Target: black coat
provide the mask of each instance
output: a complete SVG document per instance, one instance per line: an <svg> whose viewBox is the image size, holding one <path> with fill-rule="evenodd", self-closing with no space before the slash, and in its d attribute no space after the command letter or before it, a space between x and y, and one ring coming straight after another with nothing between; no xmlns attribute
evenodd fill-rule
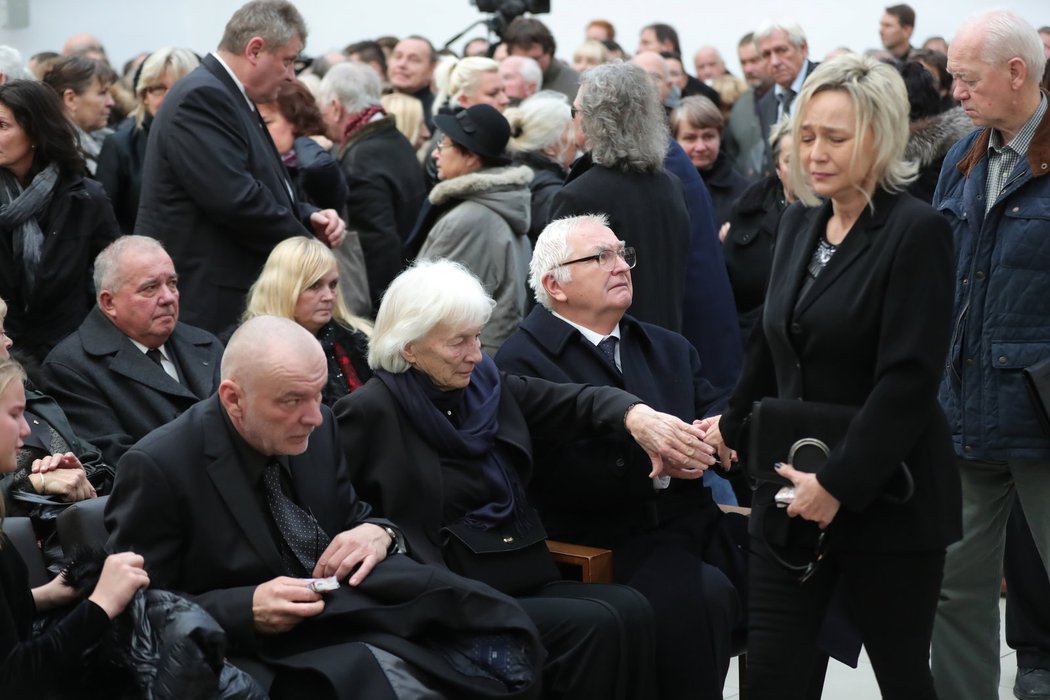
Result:
<svg viewBox="0 0 1050 700"><path fill-rule="evenodd" d="M284 239L297 235L310 235L309 217L316 209L297 200L293 186L258 112L251 108L229 74L211 54L196 69L176 83L166 97L150 130L135 232L159 239L166 247L180 275L182 319L216 334L232 324L243 311L246 294L273 248Z"/></svg>
<svg viewBox="0 0 1050 700"><path fill-rule="evenodd" d="M575 164L564 188L555 195L551 213L552 219L603 212L610 219L610 227L620 239L636 249L638 261L632 275L634 286L633 316L676 332L682 329L683 301L686 288L686 271L690 246L690 222L680 182L667 172L635 173L593 164L588 153Z"/></svg>
<svg viewBox="0 0 1050 700"><path fill-rule="evenodd" d="M147 116L139 128L132 119L128 119L114 132L106 137L99 155L95 177L103 186L112 203L118 224L122 233L129 234L134 232L142 183L142 172L152 117Z"/></svg>
<svg viewBox="0 0 1050 700"><path fill-rule="evenodd" d="M43 388L60 403L76 433L96 445L110 464L115 464L136 441L154 429L172 420L195 403L217 391L223 346L215 337L203 330L181 323L177 324L165 347L172 351L184 382L178 383L147 357L95 307L78 330L50 353L41 369Z"/></svg>
<svg viewBox="0 0 1050 700"><path fill-rule="evenodd" d="M702 481L672 480L669 491L656 493L648 476L652 464L648 456L629 436L586 435L566 443L562 440L535 440L535 472L528 490L552 538L605 547L616 547L626 536L652 528L660 521L660 508L674 498L681 510L665 513L664 521L692 509L717 509ZM701 375L698 353L682 336L626 316L620 321L622 374L579 331L538 305L500 349L495 360L502 371L556 382L618 387L632 393L656 410L669 413L687 422L720 412L729 391L718 391Z"/></svg>
<svg viewBox="0 0 1050 700"><path fill-rule="evenodd" d="M772 261L777 228L782 214L787 205L782 185L776 174L761 179L746 190L732 207L728 220L730 228L723 243L723 251L736 305L742 339L744 344L759 315L764 300Z"/></svg>
<svg viewBox="0 0 1050 700"><path fill-rule="evenodd" d="M44 237L35 288L27 295L24 286L22 263L14 259L12 231L0 230L0 296L9 305L4 329L22 352L38 361L42 360L57 343L78 327L95 303L95 291L91 275L95 256L121 234L112 207L100 184L81 176L62 175L56 184L52 200L38 222Z"/></svg>
<svg viewBox="0 0 1050 700"><path fill-rule="evenodd" d="M730 218L732 206L750 185L750 180L737 172L731 160L724 151L720 151L718 156L709 171L699 171L710 193L715 208L715 224L717 229Z"/></svg>
<svg viewBox="0 0 1050 700"><path fill-rule="evenodd" d="M422 567L404 556L387 556L355 590L346 585L326 595L325 612L280 635L255 634L251 601L258 585L285 574L285 564L255 488L248 478L234 434L217 396L212 396L138 443L122 458L105 517L112 550L133 549L144 556L153 586L187 593L220 623L230 640L236 660L251 659L245 666L266 686L271 680L275 669L288 666L319 672L331 680L338 698L390 698L389 691L364 682L347 655L356 642L368 642L405 659L453 698L531 697L529 689L515 693L495 690L491 684L456 673L437 649L446 629L464 637L476 630L519 635L534 664L542 658L534 626L511 600L488 588L434 567ZM296 500L331 537L365 522L390 524L374 517L370 506L356 496L329 409L322 407L323 423L312 434L304 453L285 457Z"/></svg>
<svg viewBox="0 0 1050 700"><path fill-rule="evenodd" d="M295 138L293 148L296 158L296 165L287 168L294 183L300 200L322 209L334 209L342 215L348 193L348 188L343 174L334 158L312 138L304 136Z"/></svg>
<svg viewBox="0 0 1050 700"><path fill-rule="evenodd" d="M383 292L406 264L401 250L412 228L426 195L422 173L412 145L397 128L393 116L368 124L355 133L338 149L338 158L349 187L349 195L346 201L347 227L358 232L364 257L373 308L377 310Z"/></svg>
<svg viewBox="0 0 1050 700"><path fill-rule="evenodd" d="M528 235L533 246L544 228L553 220L552 213L554 196L563 188L565 181L565 173L560 165L542 154L522 153L515 156L513 161L515 165L526 165L534 170L534 176L529 186L532 197L531 202L531 214Z"/></svg>
<svg viewBox="0 0 1050 700"><path fill-rule="evenodd" d="M953 281L952 235L946 221L931 208L906 194L893 195L881 190L874 196L874 214L867 207L804 297L798 294L806 269L830 215L830 203L809 210L797 204L787 210L781 220L762 323L750 337L744 372L720 424L728 446L746 451L745 421L753 401L770 396L861 407L844 440L837 445L816 478L842 505L831 525L835 547L873 551L940 550L959 537L961 528L961 493L947 423L936 398L950 334ZM902 461L909 466L915 481L913 497L901 505L880 498L898 476ZM765 483L754 494L751 532L758 533L778 486Z"/></svg>

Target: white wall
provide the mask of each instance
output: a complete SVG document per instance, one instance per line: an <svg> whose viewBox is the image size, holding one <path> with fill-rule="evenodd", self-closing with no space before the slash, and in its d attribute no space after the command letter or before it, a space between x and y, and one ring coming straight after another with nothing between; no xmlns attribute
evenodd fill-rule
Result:
<svg viewBox="0 0 1050 700"><path fill-rule="evenodd" d="M540 17L554 31L560 57L569 58L582 37L585 24L598 16L614 22L618 40L629 52L635 50L640 27L659 20L676 26L687 55L704 43L719 46L731 70L739 73L735 50L737 40L764 19L788 15L797 20L807 32L812 55L819 58L832 48L844 45L856 50L879 46L877 26L883 7L898 0L804 0L791 3L775 0L692 0L608 0L599 3L582 0L551 0L552 13ZM30 21L28 29L0 29L0 43L13 45L27 56L42 50L59 50L66 37L82 30L99 36L117 67L136 53L169 44L186 46L203 53L214 47L230 14L242 3L229 0L28 0ZM467 0L298 0L297 4L306 19L310 32L306 53L310 55L383 34L423 34L439 45L481 16ZM939 34L950 38L963 18L995 4L986 0L910 0L918 15L914 43L919 45L928 35ZM1036 27L1050 24L1050 4L1045 0L1007 0L998 4L1018 12ZM485 32L480 27L468 34L468 38Z"/></svg>

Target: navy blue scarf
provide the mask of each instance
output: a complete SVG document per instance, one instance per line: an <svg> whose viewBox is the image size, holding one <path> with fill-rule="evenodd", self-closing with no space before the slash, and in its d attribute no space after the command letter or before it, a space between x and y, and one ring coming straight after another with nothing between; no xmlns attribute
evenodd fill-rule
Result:
<svg viewBox="0 0 1050 700"><path fill-rule="evenodd" d="M521 483L515 470L501 459L495 447L499 427L498 416L501 392L500 375L492 359L483 353L481 362L474 368L470 383L465 389L444 391L435 386L428 376L414 369L401 374L393 374L384 370L376 370L376 376L387 386L424 440L435 450L443 463L453 462L475 464L480 468L489 486L492 501L463 516L463 522L475 528L490 529L512 521L520 521L525 504ZM459 419L458 429L445 413L450 409Z"/></svg>

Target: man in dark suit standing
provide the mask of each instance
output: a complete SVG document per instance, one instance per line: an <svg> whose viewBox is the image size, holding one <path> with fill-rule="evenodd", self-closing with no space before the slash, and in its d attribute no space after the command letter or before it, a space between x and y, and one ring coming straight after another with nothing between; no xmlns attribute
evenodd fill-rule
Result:
<svg viewBox="0 0 1050 700"><path fill-rule="evenodd" d="M614 549L615 581L635 587L649 599L655 614L660 698L720 698L731 654L733 628L742 621L743 601L736 585L744 582L744 556L735 545L734 524L743 540L743 526L724 517L702 482L648 477L649 457L628 439L601 437L554 445L539 441L534 445L537 467L529 488L551 538ZM635 253L612 233L604 216L586 215L553 221L538 238L532 259L529 281L538 303L519 329L503 345L495 360L502 371L554 381L617 387L634 393L648 405L688 422L719 412L728 392L717 390L701 375L698 353L683 336L625 315L634 295L631 274ZM718 444L717 415L700 422L712 442ZM674 652L689 648L688 657Z"/></svg>
<svg viewBox="0 0 1050 700"><path fill-rule="evenodd" d="M318 210L297 200L286 170L254 104L275 101L281 82L294 80L293 65L307 38L304 22L294 6L282 0L253 0L236 11L227 25L218 49L206 57L200 66L173 86L151 126L143 172L143 183L135 232L162 240L183 274L182 287L187 293L186 320L217 334L228 328L243 310L246 293L273 247L288 236L312 234L336 248L345 236L345 226L334 210Z"/></svg>
<svg viewBox="0 0 1050 700"><path fill-rule="evenodd" d="M222 345L212 334L179 321L180 303L179 280L171 259L157 240L141 236L126 236L118 239L95 258L94 271L98 302L76 332L66 338L48 354L41 369L41 379L45 389L65 411L75 432L98 447L109 464L114 464L140 437L173 419L217 388Z"/></svg>
<svg viewBox="0 0 1050 700"><path fill-rule="evenodd" d="M402 248L426 196L423 174L412 145L398 129L394 117L385 114L381 102L381 85L377 75L365 64L348 62L329 69L322 82L318 102L331 139L337 144L336 153L349 187L346 209L348 227L359 235L364 256L373 312L377 311L383 292L405 265Z"/></svg>
<svg viewBox="0 0 1050 700"><path fill-rule="evenodd" d="M774 83L773 88L757 101L757 108L765 145L765 172L772 172L775 168L768 140L773 125L785 114L794 114L793 107L795 98L801 91L804 81L818 64L808 61L808 45L804 31L797 23L785 20L766 21L754 33L754 42L759 54L767 63L767 69Z"/></svg>

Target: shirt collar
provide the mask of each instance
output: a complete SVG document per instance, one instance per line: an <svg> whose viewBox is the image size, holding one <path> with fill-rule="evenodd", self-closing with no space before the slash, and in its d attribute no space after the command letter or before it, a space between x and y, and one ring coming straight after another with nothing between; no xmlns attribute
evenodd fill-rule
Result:
<svg viewBox="0 0 1050 700"><path fill-rule="evenodd" d="M143 354L147 353L150 349L149 347L129 337L128 339L133 343L135 347L139 349ZM166 351L164 343L157 348L165 360L171 361L170 354Z"/></svg>
<svg viewBox="0 0 1050 700"><path fill-rule="evenodd" d="M248 96L242 82L228 65L217 52L212 52L210 53L227 72L250 107L251 111L256 111L256 107L253 101Z"/></svg>
<svg viewBox="0 0 1050 700"><path fill-rule="evenodd" d="M1025 123L1010 142L1003 145L1001 133L996 129L992 129L989 140L989 148L999 152L1007 148L1020 155L1026 154L1039 124L1042 120L1046 112L1048 104L1046 95L1042 94L1040 98L1040 102L1033 114Z"/></svg>
<svg viewBox="0 0 1050 700"><path fill-rule="evenodd" d="M552 315L570 325L576 329L590 342L596 346L605 338L611 336L620 339L620 328L619 324L606 336L598 333L592 330L574 322L557 313L552 310Z"/></svg>

